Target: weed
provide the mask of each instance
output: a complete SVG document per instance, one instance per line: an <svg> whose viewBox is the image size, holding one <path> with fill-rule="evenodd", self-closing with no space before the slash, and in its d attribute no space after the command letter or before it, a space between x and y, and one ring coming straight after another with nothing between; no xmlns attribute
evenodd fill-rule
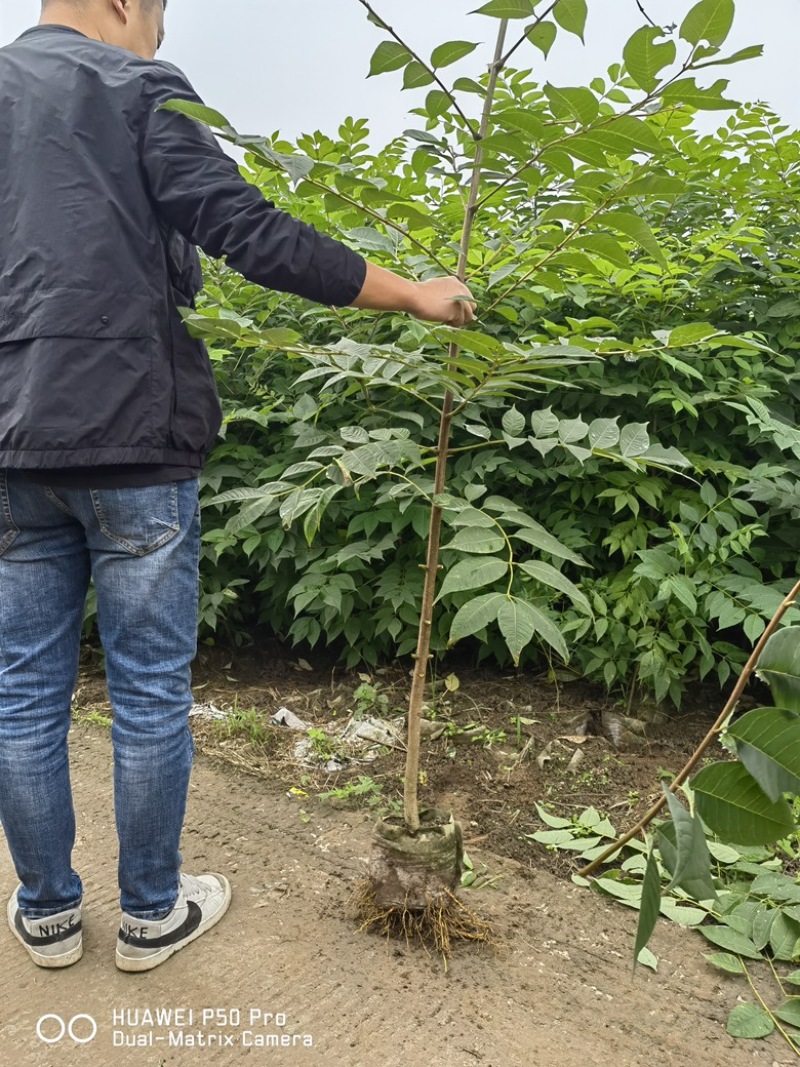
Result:
<svg viewBox="0 0 800 1067"><path fill-rule="evenodd" d="M106 728L111 728L113 719L110 716L96 710L91 710L83 712L76 710L73 717L76 722L94 724Z"/></svg>
<svg viewBox="0 0 800 1067"><path fill-rule="evenodd" d="M374 807L383 800L383 785L369 776L359 775L357 779L351 780L340 786L318 794L318 798L323 800L334 799L346 801L355 800L361 801L370 807Z"/></svg>
<svg viewBox="0 0 800 1067"><path fill-rule="evenodd" d="M373 714L379 717L387 717L390 707L390 701L386 693L381 692L378 686L365 679L355 690L353 695L356 702L355 717L362 718L369 714Z"/></svg>
<svg viewBox="0 0 800 1067"><path fill-rule="evenodd" d="M577 792L581 787L590 788L599 786L604 787L608 785L609 779L608 774L604 771L597 768L590 768L577 776L572 786L572 792Z"/></svg>
<svg viewBox="0 0 800 1067"><path fill-rule="evenodd" d="M265 720L264 714L253 707L242 709L238 707L238 698L234 698L233 706L226 714L225 719L215 720L213 725L214 731L226 739L237 738L244 738L251 744L257 746L266 746L271 739L270 728Z"/></svg>
<svg viewBox="0 0 800 1067"><path fill-rule="evenodd" d="M482 869L479 873L475 869L473 861L465 850L463 856L464 871L461 876L460 883L461 887L475 890L485 888L496 888L500 877L499 875L489 875L487 865L481 864Z"/></svg>
<svg viewBox="0 0 800 1067"><path fill-rule="evenodd" d="M340 740L331 736L322 728L311 727L307 731L307 735L310 739L312 752L315 757L325 762L344 755L344 746Z"/></svg>
<svg viewBox="0 0 800 1067"><path fill-rule="evenodd" d="M504 743L507 739L506 731L498 729L493 729L472 720L462 727L452 721L446 724L445 733L448 738L455 739L460 737L469 739L472 744L478 744L485 748L491 748L493 744Z"/></svg>

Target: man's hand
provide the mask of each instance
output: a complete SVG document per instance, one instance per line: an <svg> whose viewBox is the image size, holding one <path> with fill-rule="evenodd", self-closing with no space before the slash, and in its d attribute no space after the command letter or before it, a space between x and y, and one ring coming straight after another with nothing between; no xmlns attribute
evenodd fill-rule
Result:
<svg viewBox="0 0 800 1067"><path fill-rule="evenodd" d="M416 284L418 303L416 308L412 309L412 314L421 320L437 322L452 326L460 327L474 321L474 299L469 289L454 277L440 277Z"/></svg>
<svg viewBox="0 0 800 1067"><path fill-rule="evenodd" d="M425 282L412 282L367 261L367 271L363 289L352 306L364 309L407 312L419 319L459 327L474 320L474 299L468 288L454 277L435 278Z"/></svg>

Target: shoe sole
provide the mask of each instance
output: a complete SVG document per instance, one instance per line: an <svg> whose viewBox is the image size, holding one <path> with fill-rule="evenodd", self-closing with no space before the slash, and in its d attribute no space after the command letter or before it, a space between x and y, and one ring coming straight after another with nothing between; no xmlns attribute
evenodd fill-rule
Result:
<svg viewBox="0 0 800 1067"><path fill-rule="evenodd" d="M160 965L177 952L191 943L219 922L227 912L232 896L230 884L226 877L215 872L209 872L221 882L225 890L225 896L221 907L211 916L202 922L193 933L177 944L164 948L147 957L135 958L125 957L117 948L116 955L116 967L123 972L137 973L150 970Z"/></svg>
<svg viewBox="0 0 800 1067"><path fill-rule="evenodd" d="M55 969L64 968L72 965L81 959L83 952L82 939L75 948L55 956L47 956L37 952L25 942L14 924L14 916L13 899L8 904L7 913L8 925L14 936L26 950L30 957L37 966L48 969Z"/></svg>

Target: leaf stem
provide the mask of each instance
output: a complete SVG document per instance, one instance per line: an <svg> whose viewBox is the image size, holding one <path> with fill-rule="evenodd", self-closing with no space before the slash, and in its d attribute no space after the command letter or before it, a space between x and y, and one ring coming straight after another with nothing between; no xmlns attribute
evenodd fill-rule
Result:
<svg viewBox="0 0 800 1067"><path fill-rule="evenodd" d="M798 1046L792 1038L783 1027L763 998L760 992L753 981L745 961L742 957L739 957L742 965L744 974L751 989L763 1009L769 1017L775 1027L793 1051L797 1052ZM780 987L780 981L778 983Z"/></svg>

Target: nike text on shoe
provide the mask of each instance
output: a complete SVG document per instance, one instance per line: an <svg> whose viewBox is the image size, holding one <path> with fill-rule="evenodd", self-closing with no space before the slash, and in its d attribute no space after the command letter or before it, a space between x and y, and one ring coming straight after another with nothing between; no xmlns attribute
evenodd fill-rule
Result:
<svg viewBox="0 0 800 1067"><path fill-rule="evenodd" d="M20 911L15 890L8 902L7 914L10 929L26 949L32 960L39 966L45 968L63 968L75 963L82 957L82 916L81 904L56 914L34 919L26 919Z"/></svg>
<svg viewBox="0 0 800 1067"><path fill-rule="evenodd" d="M231 890L228 880L222 874L208 873L197 876L181 874L179 894L172 910L165 918L158 920L145 920L123 912L117 941L116 966L123 971L138 972L149 970L157 966L212 927L223 917L230 904Z"/></svg>

